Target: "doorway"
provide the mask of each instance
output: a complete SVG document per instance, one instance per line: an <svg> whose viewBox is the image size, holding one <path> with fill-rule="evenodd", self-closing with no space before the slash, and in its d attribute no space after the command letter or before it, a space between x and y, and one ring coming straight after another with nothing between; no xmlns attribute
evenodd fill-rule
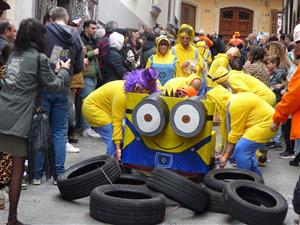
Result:
<svg viewBox="0 0 300 225"><path fill-rule="evenodd" d="M196 13L196 7L192 5L185 3L181 3L181 24L185 23L191 25L195 30Z"/></svg>
<svg viewBox="0 0 300 225"><path fill-rule="evenodd" d="M219 34L222 34L225 41L227 41L231 39L234 33L234 32L239 31L241 36L241 38L243 38L247 37L249 33L252 33L253 27L253 11L252 11L248 9L235 7L229 7L227 8L222 8L220 11L219 32Z"/></svg>

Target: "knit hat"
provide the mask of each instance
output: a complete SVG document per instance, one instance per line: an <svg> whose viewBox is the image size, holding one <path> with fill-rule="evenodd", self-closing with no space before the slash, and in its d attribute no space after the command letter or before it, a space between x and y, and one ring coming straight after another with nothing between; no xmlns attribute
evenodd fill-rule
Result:
<svg viewBox="0 0 300 225"><path fill-rule="evenodd" d="M225 68L223 67L219 67L215 73L214 74L210 74L210 76L211 80L219 84L225 82L227 80L228 80L229 75L229 71Z"/></svg>
<svg viewBox="0 0 300 225"><path fill-rule="evenodd" d="M295 43L300 41L300 24L299 24L295 26L294 31L294 35L293 33L294 39L294 41Z"/></svg>

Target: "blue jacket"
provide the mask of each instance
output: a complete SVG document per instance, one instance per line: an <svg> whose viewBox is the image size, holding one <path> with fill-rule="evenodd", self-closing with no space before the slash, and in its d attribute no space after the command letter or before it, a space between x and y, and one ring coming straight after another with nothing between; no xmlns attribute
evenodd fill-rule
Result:
<svg viewBox="0 0 300 225"><path fill-rule="evenodd" d="M295 213L299 214L300 216L300 175L298 181L294 190L294 194L293 199L292 201Z"/></svg>
<svg viewBox="0 0 300 225"><path fill-rule="evenodd" d="M83 71L83 50L79 35L77 32L73 31L71 27L66 25L62 25L55 23L50 23L47 25L46 40L46 47L45 51L46 55L50 58L53 49L55 45L62 47L64 49L68 49L70 52L71 63L70 72L71 75L76 74ZM55 68L55 65L52 65L52 68Z"/></svg>

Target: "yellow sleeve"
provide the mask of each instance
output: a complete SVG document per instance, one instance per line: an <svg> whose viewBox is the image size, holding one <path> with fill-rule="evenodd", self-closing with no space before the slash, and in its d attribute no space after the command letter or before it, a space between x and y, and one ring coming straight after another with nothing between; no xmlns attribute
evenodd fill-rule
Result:
<svg viewBox="0 0 300 225"><path fill-rule="evenodd" d="M228 135L228 142L234 144L236 144L242 136L243 136L247 118L248 111L246 110L245 109L242 102L240 102L239 105L233 105L235 104L229 105L229 106L230 124L230 131ZM247 104L247 102L244 102L244 104Z"/></svg>
<svg viewBox="0 0 300 225"><path fill-rule="evenodd" d="M198 57L198 61L196 67L196 72L200 74L201 72L202 74L202 70L204 66L204 59L203 55L199 54Z"/></svg>
<svg viewBox="0 0 300 225"><path fill-rule="evenodd" d="M121 141L123 137L122 130L122 121L124 117L126 109L126 97L125 93L121 93L123 94L115 95L117 96L113 99L112 106L112 119L113 133L112 138L115 144L119 144Z"/></svg>
<svg viewBox="0 0 300 225"><path fill-rule="evenodd" d="M152 67L151 66L151 62L150 57L149 57L146 64L146 68Z"/></svg>
<svg viewBox="0 0 300 225"><path fill-rule="evenodd" d="M177 58L176 64L175 75L174 77L185 77L185 75L183 71L182 70L180 60Z"/></svg>

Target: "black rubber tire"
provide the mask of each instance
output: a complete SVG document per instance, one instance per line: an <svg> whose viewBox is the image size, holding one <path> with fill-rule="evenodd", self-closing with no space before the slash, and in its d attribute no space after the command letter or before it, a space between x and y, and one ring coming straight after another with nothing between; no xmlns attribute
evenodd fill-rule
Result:
<svg viewBox="0 0 300 225"><path fill-rule="evenodd" d="M244 223L254 225L282 225L287 213L288 207L287 202L282 195L273 189L269 187L262 184L249 181L234 181L227 184L223 191L222 200L226 210L226 212L236 219Z"/></svg>
<svg viewBox="0 0 300 225"><path fill-rule="evenodd" d="M78 163L74 165L69 168L62 174L58 177L57 181L57 185L60 192L62 198L66 200L72 200L88 196L93 189L98 186L110 183L107 177L113 182L120 176L121 172L118 161L114 158L108 155L104 155L91 158ZM105 176L102 171L107 175Z"/></svg>
<svg viewBox="0 0 300 225"><path fill-rule="evenodd" d="M203 184L199 184L209 193L209 197L208 210L210 211L219 213L226 214L226 213L222 199L222 192L216 191L208 187Z"/></svg>
<svg viewBox="0 0 300 225"><path fill-rule="evenodd" d="M159 168L155 168L152 172L151 176L149 176L147 182L147 186L151 189L155 190L162 193L172 200L179 203L183 206L187 208L192 210L197 213L201 213L206 210L208 204L209 198L208 193L204 189L204 188L198 185L184 177L173 172L169 170Z"/></svg>
<svg viewBox="0 0 300 225"><path fill-rule="evenodd" d="M208 187L212 189L217 191L222 192L226 184L227 183L233 180L246 180L264 184L264 181L262 177L255 173L251 171L241 169L231 168L222 168L220 169L215 169L210 171L205 175L204 180L204 184Z"/></svg>
<svg viewBox="0 0 300 225"><path fill-rule="evenodd" d="M90 215L95 219L106 223L120 225L151 225L161 223L164 219L166 207L165 198L162 194L154 192L148 189L134 185L123 185L115 184L114 186L110 185L103 185L95 188L92 192L90 198Z"/></svg>
<svg viewBox="0 0 300 225"><path fill-rule="evenodd" d="M121 174L121 176L117 178L115 182L113 183L117 184L121 184L136 185L146 185L146 180L138 177L131 174Z"/></svg>

